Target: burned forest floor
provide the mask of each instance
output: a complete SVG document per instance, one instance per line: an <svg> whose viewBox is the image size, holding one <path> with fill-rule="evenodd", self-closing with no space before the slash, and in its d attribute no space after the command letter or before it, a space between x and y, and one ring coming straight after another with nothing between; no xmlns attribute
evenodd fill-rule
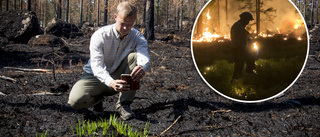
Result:
<svg viewBox="0 0 320 137"><path fill-rule="evenodd" d="M156 33L157 40L149 41L149 51L151 59L150 67L141 84L141 89L137 92L134 102L131 107L138 117L124 122L138 130L150 121L150 136L197 136L320 136L320 88L320 63L314 58L317 50L320 50L320 45L316 42L311 42L307 64L298 80L282 96L260 103L248 104L231 101L219 95L205 84L198 73L193 63L190 47L190 36L182 33L175 34L173 40L159 40L167 35ZM90 38L85 37L67 40L69 51L64 53L60 46L33 46L25 44L8 44L0 47L0 75L14 79L10 80L0 79L0 136L34 136L38 133L43 133L47 131L47 136L75 136L69 125L76 127L78 121L95 120L90 108L82 110L74 110L66 103L72 86L81 76L83 72L82 68L89 58L88 46ZM113 114L117 114L115 106L118 96L105 97L104 104L105 118L109 118Z"/></svg>

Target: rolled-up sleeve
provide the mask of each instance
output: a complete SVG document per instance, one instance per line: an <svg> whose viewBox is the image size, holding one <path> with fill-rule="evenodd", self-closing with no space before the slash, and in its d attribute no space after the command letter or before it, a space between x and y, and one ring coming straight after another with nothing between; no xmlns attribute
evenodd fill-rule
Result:
<svg viewBox="0 0 320 137"><path fill-rule="evenodd" d="M101 33L94 33L91 38L90 45L90 58L91 68L93 72L94 76L95 76L103 83L110 87L110 84L112 80L114 80L110 75L106 68L106 66L104 60L104 56L105 56L103 52L104 41L103 37Z"/></svg>

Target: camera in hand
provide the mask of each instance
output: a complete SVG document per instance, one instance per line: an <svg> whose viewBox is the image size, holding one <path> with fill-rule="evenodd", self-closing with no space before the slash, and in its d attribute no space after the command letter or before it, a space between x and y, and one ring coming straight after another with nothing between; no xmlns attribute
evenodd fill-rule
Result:
<svg viewBox="0 0 320 137"><path fill-rule="evenodd" d="M130 75L131 74L121 74L121 80L123 80L127 82L127 84L131 85L130 86L130 90L138 90L140 87L140 82L136 81L133 81L133 80Z"/></svg>

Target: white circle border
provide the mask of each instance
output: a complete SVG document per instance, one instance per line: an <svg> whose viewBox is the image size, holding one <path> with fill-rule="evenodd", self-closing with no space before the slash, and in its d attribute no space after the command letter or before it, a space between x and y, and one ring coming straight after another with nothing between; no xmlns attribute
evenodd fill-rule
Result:
<svg viewBox="0 0 320 137"><path fill-rule="evenodd" d="M305 59L304 64L299 73L296 77L294 81L286 88L277 94L267 98L258 100L250 101L242 100L233 98L225 95L220 92L210 85L203 76L197 66L193 52L193 35L194 29L198 21L199 17L202 13L203 11L212 0L210 0L204 5L197 16L197 17L193 25L190 42L192 58L193 62L198 73L204 82L213 90L220 95L230 100L237 101L235 102L250 103L260 103L265 101L270 100L279 96L285 95L284 94L285 90L286 91L297 81L304 70L305 67L308 59L310 44L309 35L309 31L308 31L306 22L304 18L301 13L301 12L293 2L289 0L286 0L289 2L294 6L299 13L301 18L303 19L305 30L306 28L307 40L307 51Z"/></svg>

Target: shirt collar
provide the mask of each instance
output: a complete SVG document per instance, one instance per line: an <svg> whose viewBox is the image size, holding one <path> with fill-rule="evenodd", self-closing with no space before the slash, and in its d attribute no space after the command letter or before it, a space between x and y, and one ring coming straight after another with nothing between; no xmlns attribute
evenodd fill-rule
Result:
<svg viewBox="0 0 320 137"><path fill-rule="evenodd" d="M119 38L120 40L120 36L116 29L116 24L113 24L113 28L112 26L113 30L112 28L114 34L118 40Z"/></svg>
<svg viewBox="0 0 320 137"><path fill-rule="evenodd" d="M116 28L116 24L113 24L113 32L118 40L119 38L120 40L120 35L117 31ZM132 28L131 29L129 32L122 40L127 38L125 37L128 37L130 35Z"/></svg>

